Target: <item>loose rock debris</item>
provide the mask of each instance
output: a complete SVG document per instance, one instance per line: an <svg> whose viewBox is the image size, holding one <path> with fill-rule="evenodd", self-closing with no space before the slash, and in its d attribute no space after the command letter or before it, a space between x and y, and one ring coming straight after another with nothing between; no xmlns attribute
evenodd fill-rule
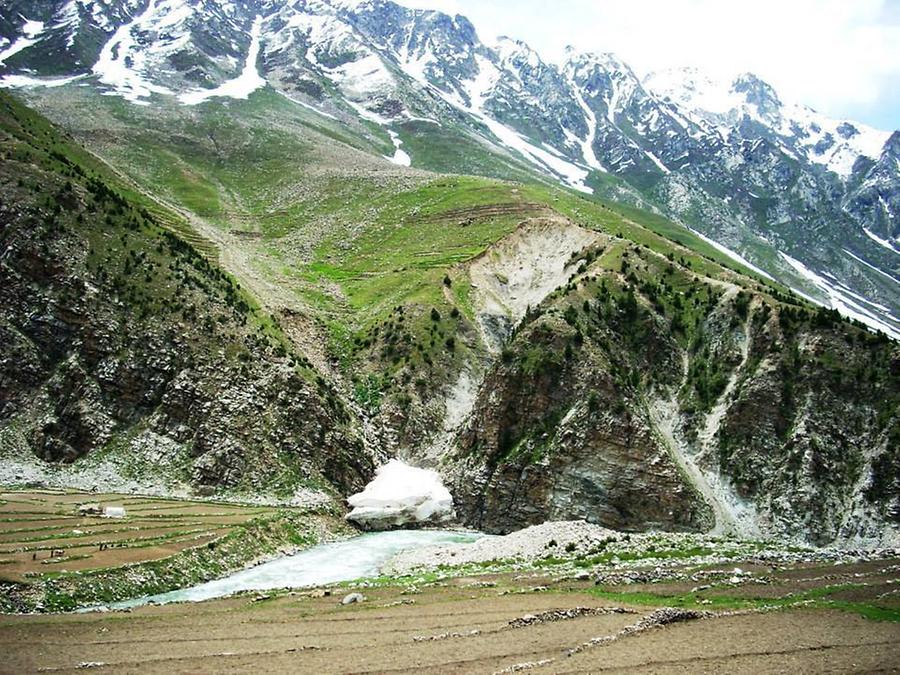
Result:
<svg viewBox="0 0 900 675"><path fill-rule="evenodd" d="M508 628L519 628L552 622L575 619L585 616L593 616L613 614L635 614L635 611L619 607L601 607L597 608L589 607L577 607L572 609L554 610L539 613L534 615L530 614L513 620L508 623Z"/></svg>

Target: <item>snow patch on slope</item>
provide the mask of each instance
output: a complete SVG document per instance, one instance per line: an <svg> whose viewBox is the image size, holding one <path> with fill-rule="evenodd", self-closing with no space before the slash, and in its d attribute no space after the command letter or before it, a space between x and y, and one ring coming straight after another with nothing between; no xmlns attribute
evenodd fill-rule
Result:
<svg viewBox="0 0 900 675"><path fill-rule="evenodd" d="M545 171L549 170L560 177L573 188L590 194L594 191L583 183L589 172L563 159L558 151L554 154L532 144L514 130L495 120L486 113L483 106L488 92L492 89L501 75L494 64L483 57L476 56L479 73L465 84L470 100L470 106L463 105L457 98L440 92L450 103L474 116L485 125L502 144L516 151L533 164Z"/></svg>
<svg viewBox="0 0 900 675"><path fill-rule="evenodd" d="M404 151L401 148L403 142L395 131L388 129L387 131L395 147L395 154L391 157L387 157L391 162L398 165L407 167L411 166L411 157Z"/></svg>
<svg viewBox="0 0 900 675"><path fill-rule="evenodd" d="M44 30L44 22L29 20L26 19L22 27L23 36L20 37L7 48L0 52L0 65L4 65L5 60L9 58L40 41L40 37Z"/></svg>
<svg viewBox="0 0 900 675"><path fill-rule="evenodd" d="M588 171L549 152L533 145L512 129L496 121L482 111L468 110L487 126L493 135L509 148L517 151L530 162L545 171L548 169L553 173L561 177L567 184L575 189L592 195L593 189L585 185L584 181L589 175Z"/></svg>
<svg viewBox="0 0 900 675"><path fill-rule="evenodd" d="M455 517L452 498L436 472L412 467L394 458L378 469L375 477L362 492L348 498L348 503L353 509L346 517L368 529L387 529L410 523L436 523L445 522Z"/></svg>
<svg viewBox="0 0 900 675"><path fill-rule="evenodd" d="M896 283L900 283L891 275L860 257L847 249L843 247L842 251L853 259L861 263L879 274ZM889 309L883 305L871 301L867 299L863 298L863 300L876 307L885 311L889 311Z"/></svg>
<svg viewBox="0 0 900 675"><path fill-rule="evenodd" d="M336 121L341 121L336 117L329 113L319 109L310 104L291 96L285 92L280 90L275 90L285 98L290 101L317 114Z"/></svg>
<svg viewBox="0 0 900 675"><path fill-rule="evenodd" d="M736 252L712 239L698 231L688 227L690 231L722 253L765 278L775 282L775 280L772 276L758 267Z"/></svg>
<svg viewBox="0 0 900 675"><path fill-rule="evenodd" d="M236 99L247 99L251 93L266 86L266 80L260 76L257 67L257 61L260 49L261 28L263 20L261 16L257 16L251 30L251 41L246 62L242 73L237 77L223 83L214 89L208 90L197 90L180 95L179 100L186 105L196 105L214 97L224 97Z"/></svg>
<svg viewBox="0 0 900 675"><path fill-rule="evenodd" d="M86 75L81 75L59 78L37 78L21 75L8 75L0 79L0 87L21 88L41 87L54 88L62 86L83 79Z"/></svg>
<svg viewBox="0 0 900 675"><path fill-rule="evenodd" d="M866 228L863 228L864 233L871 239L878 244L883 247L895 253L900 253L895 247L895 244L891 240L882 238L877 235Z"/></svg>
<svg viewBox="0 0 900 675"><path fill-rule="evenodd" d="M376 54L371 53L360 59L332 68L327 68L320 66L339 87L345 95L357 97L371 97L392 90L396 84L394 77Z"/></svg>
<svg viewBox="0 0 900 675"><path fill-rule="evenodd" d="M152 83L144 77L144 73L148 66L150 53L142 48L134 35L153 24L159 10L169 8L170 2L159 5L158 0L150 0L144 12L131 21L120 26L109 41L105 44L93 69L101 83L111 86L114 90L109 94L117 94L133 103L147 105L142 99L150 97L153 93L172 94L169 89Z"/></svg>
<svg viewBox="0 0 900 675"><path fill-rule="evenodd" d="M363 118L385 128L395 148L395 152L393 156L384 156L384 158L400 166L411 167L411 156L401 149L403 142L400 138L398 133L389 128L392 122L388 119L367 109L360 104L347 100L346 102Z"/></svg>
<svg viewBox="0 0 900 675"><path fill-rule="evenodd" d="M574 95L576 101L585 115L588 128L587 136L582 140L577 140L581 144L583 157L587 165L591 168L605 172L607 171L599 161L593 147L597 132L597 119L595 113L586 103L580 90L570 75L568 81Z"/></svg>
<svg viewBox="0 0 900 675"><path fill-rule="evenodd" d="M895 339L900 340L900 331L884 321L872 311L860 303L872 304L851 291L838 282L833 282L814 272L801 262L782 252L778 252L782 259L800 275L828 298L828 305L822 302L802 293L809 300L836 310L843 316L857 320L866 325L884 333ZM894 317L890 316L893 320L900 321Z"/></svg>
<svg viewBox="0 0 900 675"><path fill-rule="evenodd" d="M644 152L647 157L664 173L667 174L671 173L671 170L666 166L665 166L659 158L649 150L645 150Z"/></svg>

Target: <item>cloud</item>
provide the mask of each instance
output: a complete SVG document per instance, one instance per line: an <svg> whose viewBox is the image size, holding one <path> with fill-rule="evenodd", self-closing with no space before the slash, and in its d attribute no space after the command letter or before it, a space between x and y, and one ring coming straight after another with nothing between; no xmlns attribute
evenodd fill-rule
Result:
<svg viewBox="0 0 900 675"><path fill-rule="evenodd" d="M752 3L722 0L557 0L549 12L546 0L401 0L403 4L468 15L485 41L501 33L526 40L552 61L561 58L567 43L585 51L609 51L617 53L640 74L671 66L696 66L716 76L729 78L750 70L773 84L786 99L803 102L835 116L865 113L882 119L893 116L893 127L900 126L900 112L890 88L900 77L900 3L896 0L756 0Z"/></svg>

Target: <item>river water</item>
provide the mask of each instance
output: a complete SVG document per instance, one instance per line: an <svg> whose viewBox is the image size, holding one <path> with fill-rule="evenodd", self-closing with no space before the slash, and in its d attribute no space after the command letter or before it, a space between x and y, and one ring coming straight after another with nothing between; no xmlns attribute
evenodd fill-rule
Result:
<svg viewBox="0 0 900 675"><path fill-rule="evenodd" d="M375 576L379 573L380 567L395 555L403 551L434 545L475 541L484 535L476 533L441 530L409 530L371 533L334 543L321 545L238 572L227 577L184 589L113 604L109 606L116 609L140 606L153 602L159 604L188 601L195 602L226 596L241 591L310 587Z"/></svg>

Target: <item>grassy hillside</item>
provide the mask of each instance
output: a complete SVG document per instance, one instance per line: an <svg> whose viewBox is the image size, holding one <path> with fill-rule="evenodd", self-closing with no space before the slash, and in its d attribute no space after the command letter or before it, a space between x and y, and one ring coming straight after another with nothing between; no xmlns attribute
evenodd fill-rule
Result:
<svg viewBox="0 0 900 675"><path fill-rule="evenodd" d="M185 239L194 236L187 221L116 176L108 167L13 98L0 94L0 132L4 145L0 174L3 257L0 263L2 310L0 321L4 359L0 372L2 449L7 453L32 453L45 460L70 463L90 454L89 461L108 458L119 480L165 480L173 484L207 484L236 491L262 489L290 497L302 486L327 491L359 484L370 471L345 407L308 361L296 353L275 320L229 275ZM327 432L340 428L333 441L320 441Z"/></svg>
<svg viewBox="0 0 900 675"><path fill-rule="evenodd" d="M726 280L784 299L786 291L744 269L685 228L657 215L550 186L527 171L513 172L528 182L518 184L485 178L401 171L378 157L391 151L385 132L373 124L352 128L296 105L270 90L259 91L247 101L212 102L196 108L154 106L146 109L84 89L36 100L143 190L158 196L188 218L195 246L229 252L223 266L238 277L271 312L311 317L328 345L320 360L338 359L345 373L358 373L356 361L371 362L375 331L383 331L402 306L412 307L399 340L414 344L419 365L444 358L447 372L459 369L459 357L447 358L447 340L456 340L458 331L471 332L474 316L465 266L528 218L549 214L639 244L705 276ZM417 121L404 128L405 148L428 165L442 170L476 169L456 162L455 157L478 158L488 152L443 139L453 148L442 148L429 124ZM397 349L382 349L378 356L394 371ZM616 252L609 252L604 259L610 267L621 264ZM429 319L433 307L441 317L436 326ZM442 371L436 380L445 382L450 376ZM445 321L457 312L460 321ZM299 346L311 359L310 347Z"/></svg>

